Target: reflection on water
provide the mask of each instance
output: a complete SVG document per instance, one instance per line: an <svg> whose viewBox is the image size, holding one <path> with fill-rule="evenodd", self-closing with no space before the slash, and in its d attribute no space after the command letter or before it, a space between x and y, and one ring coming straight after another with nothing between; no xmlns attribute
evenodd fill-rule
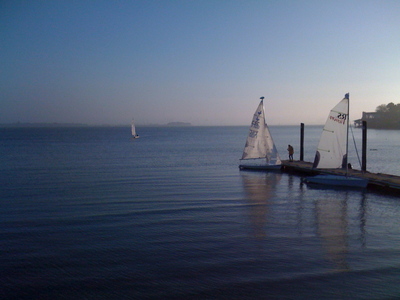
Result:
<svg viewBox="0 0 400 300"><path fill-rule="evenodd" d="M270 199L274 196L276 185L280 180L282 174L277 172L262 173L256 172L241 172L242 179L249 205L249 216L255 237L259 239L265 237L265 225L267 220L268 208L270 203Z"/></svg>
<svg viewBox="0 0 400 300"><path fill-rule="evenodd" d="M343 199L326 196L325 198L317 200L315 203L316 218L317 222L317 231L319 236L321 237L322 245L329 260L333 261L339 271L349 270L349 268L346 262L346 255L348 251L347 232L348 225L347 214L347 202L348 196L346 192L345 198Z"/></svg>
<svg viewBox="0 0 400 300"><path fill-rule="evenodd" d="M361 248L366 248L366 241L365 237L366 233L366 196L363 191L362 194L352 193L352 199L349 195L350 191L343 191L338 193L326 193L319 199L315 201L315 208L317 232L321 240L323 249L328 259L335 264L335 271L348 271L350 268L346 259L349 252L349 241L350 237L349 230L349 220L352 219L349 212L350 199L354 200L354 195L361 200L352 204L357 207L355 216L353 219L360 233L360 237L355 240L360 243Z"/></svg>
<svg viewBox="0 0 400 300"><path fill-rule="evenodd" d="M367 208L366 193L364 192L363 191L362 195L359 208L359 213L360 227L360 231L361 237L360 239L362 248L365 248L366 246L366 237L365 239L366 233L366 220Z"/></svg>
<svg viewBox="0 0 400 300"><path fill-rule="evenodd" d="M366 194L347 190L309 189L300 182L300 188L295 188L298 181L295 177L280 173L241 172L242 180L248 203L248 212L252 233L256 239L261 240L267 236L266 232L273 231L275 236L280 236L274 230L282 226L288 226L284 238L291 238L293 243L299 242L304 238L317 238L314 251L321 251L324 258L335 271L350 271L348 257L351 250L349 245L351 240L352 246L356 245L365 249L366 223ZM281 181L287 178L287 183ZM351 227L352 234L349 233Z"/></svg>

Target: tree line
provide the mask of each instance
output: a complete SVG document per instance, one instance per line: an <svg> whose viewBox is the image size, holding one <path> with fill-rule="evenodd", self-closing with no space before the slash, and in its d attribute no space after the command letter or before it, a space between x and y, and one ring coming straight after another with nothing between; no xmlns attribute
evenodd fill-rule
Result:
<svg viewBox="0 0 400 300"><path fill-rule="evenodd" d="M377 107L376 110L378 117L374 119L374 121L368 126L371 127L379 128L396 129L400 129L400 103L396 104L392 102L388 104L382 104Z"/></svg>

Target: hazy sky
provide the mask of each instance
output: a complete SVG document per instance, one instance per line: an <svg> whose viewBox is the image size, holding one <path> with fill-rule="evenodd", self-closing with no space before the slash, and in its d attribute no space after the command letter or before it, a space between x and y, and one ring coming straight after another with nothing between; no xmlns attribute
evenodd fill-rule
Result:
<svg viewBox="0 0 400 300"><path fill-rule="evenodd" d="M116 1L58 0L39 1L1 0L0 5L0 123L18 122L75 122L93 124L128 124L133 117L137 124L165 123L173 121L190 122L194 125L249 125L261 95L265 97L267 121L270 125L291 124L323 124L331 108L349 91L351 110L350 120L360 118L362 111L374 111L379 104L400 103L400 1L320 1L250 1L194 0L180 1Z"/></svg>

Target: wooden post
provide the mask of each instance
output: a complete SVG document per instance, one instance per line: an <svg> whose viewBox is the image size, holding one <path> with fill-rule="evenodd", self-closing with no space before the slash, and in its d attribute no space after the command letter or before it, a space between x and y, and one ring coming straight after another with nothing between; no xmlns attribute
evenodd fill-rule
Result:
<svg viewBox="0 0 400 300"><path fill-rule="evenodd" d="M364 172L366 172L366 166L367 162L366 158L367 146L367 123L366 121L362 121L362 163L361 170Z"/></svg>
<svg viewBox="0 0 400 300"><path fill-rule="evenodd" d="M300 161L304 161L304 123L301 123L300 136Z"/></svg>

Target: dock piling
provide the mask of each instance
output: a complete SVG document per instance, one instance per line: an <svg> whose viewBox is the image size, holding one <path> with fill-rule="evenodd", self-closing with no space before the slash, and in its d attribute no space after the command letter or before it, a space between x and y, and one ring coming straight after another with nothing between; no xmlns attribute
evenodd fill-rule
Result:
<svg viewBox="0 0 400 300"><path fill-rule="evenodd" d="M301 123L300 134L300 161L304 161L304 123Z"/></svg>
<svg viewBox="0 0 400 300"><path fill-rule="evenodd" d="M366 172L366 167L367 161L366 157L367 147L367 123L366 121L362 121L362 163L361 170L362 172Z"/></svg>

